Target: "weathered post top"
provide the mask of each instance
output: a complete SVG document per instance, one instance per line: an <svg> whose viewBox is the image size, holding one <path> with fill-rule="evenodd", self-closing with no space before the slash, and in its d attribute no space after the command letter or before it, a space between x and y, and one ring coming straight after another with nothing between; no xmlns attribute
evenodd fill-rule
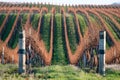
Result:
<svg viewBox="0 0 120 80"><path fill-rule="evenodd" d="M3 46L2 53L4 56L4 48Z"/></svg>
<svg viewBox="0 0 120 80"><path fill-rule="evenodd" d="M19 32L19 49L18 53L21 54L25 54L25 30L23 30Z"/></svg>
<svg viewBox="0 0 120 80"><path fill-rule="evenodd" d="M1 60L2 58L1 63L4 64L5 63L4 56L4 48L3 46L2 53Z"/></svg>
<svg viewBox="0 0 120 80"><path fill-rule="evenodd" d="M4 46L3 48L3 53L4 51Z"/></svg>
<svg viewBox="0 0 120 80"><path fill-rule="evenodd" d="M103 54L106 52L104 52L106 49L106 31L100 31L99 34L99 50L100 52L98 53Z"/></svg>

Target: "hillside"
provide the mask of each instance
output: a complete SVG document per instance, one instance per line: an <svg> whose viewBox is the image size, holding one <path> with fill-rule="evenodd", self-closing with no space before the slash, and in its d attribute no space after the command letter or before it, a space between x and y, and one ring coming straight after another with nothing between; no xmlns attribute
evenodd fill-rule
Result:
<svg viewBox="0 0 120 80"><path fill-rule="evenodd" d="M1 1L0 6L0 57L2 52L2 47L5 47L5 56L6 64L8 61L8 63L12 61L12 56L14 56L14 60L16 64L18 61L18 44L19 32L21 28L25 29L26 35L26 50L28 47L29 43L31 43L33 54L33 62L35 58L38 59L42 60L44 65L57 64L63 65L68 64L73 64L78 65L79 61L81 60L82 56L85 51L87 52L87 59L90 60L90 51L92 48L95 52L94 53L94 64L97 64L97 57L96 57L98 53L97 51L99 36L99 31L104 30L106 30L107 34L106 56L106 60L105 60L107 64L116 63L120 63L120 14L120 6L104 5L99 6L97 5L89 5L69 6L65 6L49 5L25 3L20 4L2 3ZM31 34L30 36L29 32L31 28ZM38 55L37 58L34 55Z"/></svg>

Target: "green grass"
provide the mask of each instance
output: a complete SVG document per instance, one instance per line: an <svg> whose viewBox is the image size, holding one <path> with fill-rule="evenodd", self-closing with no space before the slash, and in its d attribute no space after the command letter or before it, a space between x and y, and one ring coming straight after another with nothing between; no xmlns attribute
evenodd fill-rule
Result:
<svg viewBox="0 0 120 80"><path fill-rule="evenodd" d="M82 36L84 36L87 26L85 20L85 18L81 15L77 15L79 21L80 29Z"/></svg>
<svg viewBox="0 0 120 80"><path fill-rule="evenodd" d="M76 27L74 23L74 17L72 15L68 15L66 18L67 29L68 37L70 45L70 46L72 53L74 53L76 49L77 45L77 44L78 40L77 42L78 38L77 40L78 37L76 33L76 28L74 27Z"/></svg>
<svg viewBox="0 0 120 80"><path fill-rule="evenodd" d="M65 42L64 31L63 27L62 18L61 14L57 13L56 15L55 13L54 23L55 21L54 26L54 39L53 46L54 50L53 48L53 53L52 64L56 64L63 65L67 64L67 58L66 53L67 55L66 51Z"/></svg>
<svg viewBox="0 0 120 80"><path fill-rule="evenodd" d="M94 48L93 53L95 56L97 53L97 52Z"/></svg>
<svg viewBox="0 0 120 80"><path fill-rule="evenodd" d="M16 30L12 35L11 39L8 41L8 46L13 49L16 48L17 44L18 44L19 32Z"/></svg>
<svg viewBox="0 0 120 80"><path fill-rule="evenodd" d="M82 70L79 68L72 65L63 66L55 65L43 67L37 67L32 68L34 73L34 77L29 77L29 75L19 75L17 72L18 69L16 65L12 64L1 65L0 63L0 76L1 80L27 80L27 77L30 80L119 80L120 78L120 71L116 71L111 69L106 69L106 73L105 77L102 76L93 72L92 73L90 69L89 69L90 71L88 72L84 72L86 71Z"/></svg>
<svg viewBox="0 0 120 80"><path fill-rule="evenodd" d="M33 29L37 30L36 29L38 28L38 24L40 16L40 14L36 13L38 14L33 14L32 17L32 21L31 21Z"/></svg>
<svg viewBox="0 0 120 80"><path fill-rule="evenodd" d="M120 24L120 18L114 15L115 20Z"/></svg>
<svg viewBox="0 0 120 80"><path fill-rule="evenodd" d="M95 14L91 13L89 13L91 21L97 24L96 26L102 27L102 26L99 19Z"/></svg>
<svg viewBox="0 0 120 80"><path fill-rule="evenodd" d="M20 15L22 19L22 25L24 26L27 20L28 13L21 13Z"/></svg>
<svg viewBox="0 0 120 80"><path fill-rule="evenodd" d="M21 13L19 17L15 28L13 34L12 32L12 37L11 38L8 42L8 46L12 49L16 48L17 44L18 44L19 32L22 28L23 25L23 28L27 20L27 15L29 14L25 13ZM22 17L22 23L21 21L20 17L21 19Z"/></svg>
<svg viewBox="0 0 120 80"><path fill-rule="evenodd" d="M42 18L41 31L40 29L41 36L45 44L45 46L48 52L49 52L50 46L50 37L51 25L49 24L51 24L50 20L51 18L51 14L49 12L48 14L44 14Z"/></svg>
<svg viewBox="0 0 120 80"><path fill-rule="evenodd" d="M5 24L5 25L2 31L1 40L4 41L5 41L9 34L11 30L17 15L15 14L10 14L6 23Z"/></svg>
<svg viewBox="0 0 120 80"><path fill-rule="evenodd" d="M17 69L18 71L17 65L11 64L6 64L4 65L0 64L0 79L3 80L25 80L25 77L18 74Z"/></svg>
<svg viewBox="0 0 120 80"><path fill-rule="evenodd" d="M106 41L106 48L107 50L110 49L109 43Z"/></svg>
<svg viewBox="0 0 120 80"><path fill-rule="evenodd" d="M108 23L110 22L106 22L106 24L114 36L115 39L118 40L119 40L119 38L116 33L112 28L110 24Z"/></svg>
<svg viewBox="0 0 120 80"><path fill-rule="evenodd" d="M0 13L0 28L6 16L6 14L4 13Z"/></svg>
<svg viewBox="0 0 120 80"><path fill-rule="evenodd" d="M114 37L117 41L120 41L120 33L119 35L120 31L117 27L111 20L112 19L110 19L106 16L102 14L101 15L105 21L106 24L109 29L112 33Z"/></svg>
<svg viewBox="0 0 120 80"><path fill-rule="evenodd" d="M110 47L114 46L113 45L113 43L109 35L108 34L107 32L106 37L106 48L107 50L111 48Z"/></svg>
<svg viewBox="0 0 120 80"><path fill-rule="evenodd" d="M120 24L120 17L119 17L112 13L110 13L116 21Z"/></svg>
<svg viewBox="0 0 120 80"><path fill-rule="evenodd" d="M88 19L84 13L79 13L84 19L87 27L88 25L89 27L89 24Z"/></svg>

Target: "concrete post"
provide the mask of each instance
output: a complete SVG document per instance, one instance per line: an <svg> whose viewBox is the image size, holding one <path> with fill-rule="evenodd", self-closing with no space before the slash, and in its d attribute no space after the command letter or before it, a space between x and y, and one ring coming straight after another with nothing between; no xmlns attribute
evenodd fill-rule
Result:
<svg viewBox="0 0 120 80"><path fill-rule="evenodd" d="M28 60L27 58L28 64L27 65L28 71L26 72L30 73L31 71L31 42L30 42L28 47L28 51L27 56L28 54ZM29 28L29 35L31 35L31 28Z"/></svg>
<svg viewBox="0 0 120 80"><path fill-rule="evenodd" d="M116 49L114 47L114 56L116 59Z"/></svg>
<svg viewBox="0 0 120 80"><path fill-rule="evenodd" d="M4 58L4 48L3 46L2 54L1 58L2 57L1 63L4 64L5 63Z"/></svg>
<svg viewBox="0 0 120 80"><path fill-rule="evenodd" d="M97 56L98 62L99 60L99 45L97 45L96 50ZM96 71L98 74L99 70L99 61L97 67Z"/></svg>
<svg viewBox="0 0 120 80"><path fill-rule="evenodd" d="M42 58L41 60L42 68L44 66L44 62Z"/></svg>
<svg viewBox="0 0 120 80"><path fill-rule="evenodd" d="M30 43L28 47L27 58L27 63L26 68L27 66L27 72L30 73L31 71L31 47Z"/></svg>
<svg viewBox="0 0 120 80"><path fill-rule="evenodd" d="M86 67L86 53L84 51L83 58L83 67Z"/></svg>
<svg viewBox="0 0 120 80"><path fill-rule="evenodd" d="M24 30L21 32L19 32L19 53L18 51L19 55L19 72L20 74L25 72L26 70L25 59L26 61L25 52L25 31Z"/></svg>
<svg viewBox="0 0 120 80"><path fill-rule="evenodd" d="M31 64L31 53L32 55L31 50L31 44L29 44L29 56L30 66Z"/></svg>
<svg viewBox="0 0 120 80"><path fill-rule="evenodd" d="M91 70L93 67L93 62L94 58L92 57L94 57L93 48L91 48L90 51L91 58L90 63L91 63L90 66Z"/></svg>
<svg viewBox="0 0 120 80"><path fill-rule="evenodd" d="M14 64L14 55L12 55L12 64Z"/></svg>
<svg viewBox="0 0 120 80"><path fill-rule="evenodd" d="M105 57L106 43L106 31L100 31L99 34L99 39L100 37L99 42L99 72L101 75L105 75Z"/></svg>

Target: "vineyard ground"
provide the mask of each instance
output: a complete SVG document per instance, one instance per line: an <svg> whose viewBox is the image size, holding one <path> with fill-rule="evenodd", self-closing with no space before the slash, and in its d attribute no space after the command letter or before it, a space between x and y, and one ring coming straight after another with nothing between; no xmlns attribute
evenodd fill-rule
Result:
<svg viewBox="0 0 120 80"><path fill-rule="evenodd" d="M0 6L0 11L1 13L5 12L6 16L4 20L2 21L0 20L2 24L1 23L0 32L0 56L2 52L2 47L4 47L5 51L5 57L6 63L10 63L12 60L12 56L14 56L14 62L18 64L18 54L17 54L19 47L17 43L18 43L18 35L19 30L18 26L23 28L25 30L26 36L26 48L28 47L29 43L29 41L34 52L39 53L39 55L43 60L45 65L50 65L54 63L52 61L55 57L55 61L59 64L64 62L64 63L68 62L68 64L72 64L77 65L82 57L84 53L84 51L87 51L87 56L89 61L91 59L90 54L90 50L93 48L97 48L99 44L99 31L104 30L107 32L107 43L111 44L106 46L110 47L108 48L107 48L106 52L105 61L107 64L111 64L115 63L120 64L120 50L119 46L120 42L118 39L120 39L120 29L119 24L110 13L105 12L105 10L108 11L115 12L117 13L113 15L116 15L119 20L119 12L120 8L119 7L109 6L87 6L79 6L73 7L67 6L69 7L51 5L51 8L47 5L39 4L35 5L27 4L21 4L17 5L9 4L9 7L7 3L5 6L5 3L1 3ZM16 15L17 17L13 20L9 20L10 18L9 17L11 13ZM94 57L94 64L98 64L96 54ZM56 16L58 14L60 14L60 17L57 21ZM77 15L81 15L80 20L77 16ZM11 45L10 46L8 45L9 41L11 41ZM48 16L44 17L44 15L50 14L48 18ZM94 20L90 17L91 15L95 18ZM16 38L13 34L18 34ZM37 16L36 17L31 14L39 15ZM28 35L31 31L32 35ZM42 30L44 33L43 35L41 32ZM20 17L24 19L22 19L18 18ZM11 19L15 17L13 15L13 17ZM33 17L35 18L30 18ZM67 19L70 18L69 20ZM98 17L98 22L97 20ZM13 48L11 47L14 46ZM58 53L61 52L63 53ZM55 55L57 56L52 56Z"/></svg>

